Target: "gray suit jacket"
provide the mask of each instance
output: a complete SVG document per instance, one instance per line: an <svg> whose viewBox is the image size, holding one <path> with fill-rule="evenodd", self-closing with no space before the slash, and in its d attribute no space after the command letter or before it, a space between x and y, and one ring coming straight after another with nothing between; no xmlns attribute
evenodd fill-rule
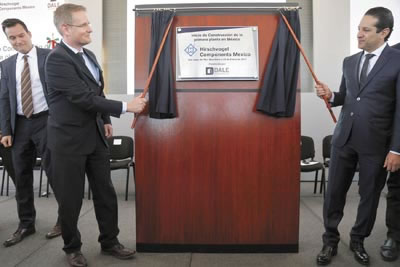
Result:
<svg viewBox="0 0 400 267"><path fill-rule="evenodd" d="M14 135L15 131L15 126L17 111L16 84L16 67L17 53L1 62L0 63L1 74L0 107L1 118L0 123L3 135ZM45 60L47 56L51 50L36 47L37 51L38 65L39 74L42 85L44 90L44 94L48 103L47 92L45 80L44 71Z"/></svg>
<svg viewBox="0 0 400 267"><path fill-rule="evenodd" d="M345 145L351 133L354 138L354 144L360 153L370 153L384 157L389 149L400 153L400 51L386 46L378 60L367 77L367 81L363 87L359 89L359 63L363 52L361 52L344 59L343 66L343 74L339 92L335 93L334 101L331 106L336 106L343 105L341 113L333 135L332 144L338 147Z"/></svg>

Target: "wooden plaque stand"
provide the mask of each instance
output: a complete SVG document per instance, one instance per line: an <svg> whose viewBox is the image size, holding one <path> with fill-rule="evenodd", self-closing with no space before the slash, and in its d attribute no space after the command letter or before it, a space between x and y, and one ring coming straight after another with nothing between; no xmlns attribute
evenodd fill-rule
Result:
<svg viewBox="0 0 400 267"><path fill-rule="evenodd" d="M273 118L256 111L258 92L262 83L279 18L277 12L239 10L235 12L198 12L194 14L177 13L172 26L172 48L170 52L175 70L175 28L182 26L259 26L259 53L260 79L256 81L194 81L176 82L178 117L174 119L152 119L146 114L139 118L135 130L137 251L194 252L297 252L299 232L300 128L300 106L298 92L295 116L291 118ZM135 87L138 92L143 88L148 74L151 22L149 13L136 16Z"/></svg>

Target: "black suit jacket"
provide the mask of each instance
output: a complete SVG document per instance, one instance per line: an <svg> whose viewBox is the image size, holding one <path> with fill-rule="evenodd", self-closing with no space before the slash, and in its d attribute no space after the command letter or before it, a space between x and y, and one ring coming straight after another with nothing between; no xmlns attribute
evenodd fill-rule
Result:
<svg viewBox="0 0 400 267"><path fill-rule="evenodd" d="M3 135L14 135L15 131L15 126L17 111L16 84L16 63L18 54L16 54L0 62L1 74L0 106L0 113L2 114L0 122ZM39 74L42 85L44 90L44 94L48 103L47 90L45 80L44 68L45 64L45 60L50 51L49 49L44 49L36 47L37 51L38 65Z"/></svg>
<svg viewBox="0 0 400 267"><path fill-rule="evenodd" d="M333 135L332 144L339 147L345 145L351 133L354 137L354 144L361 153L371 153L381 155L383 158L389 149L400 153L400 51L386 46L378 60L367 77L367 81L363 87L359 89L359 63L363 52L361 52L344 59L343 66L343 74L339 92L335 93L333 106L343 105L341 113Z"/></svg>
<svg viewBox="0 0 400 267"><path fill-rule="evenodd" d="M46 61L45 73L48 87L49 109L48 132L48 147L52 150L68 154L88 154L94 151L96 144L96 135L100 134L106 146L107 144L104 133L104 123L111 123L109 115L119 117L122 110L122 102L106 99L103 92L103 79L101 69L94 54L89 49L84 49L85 53L100 71L100 83L97 82L84 64L80 61L79 57L62 42L51 51Z"/></svg>

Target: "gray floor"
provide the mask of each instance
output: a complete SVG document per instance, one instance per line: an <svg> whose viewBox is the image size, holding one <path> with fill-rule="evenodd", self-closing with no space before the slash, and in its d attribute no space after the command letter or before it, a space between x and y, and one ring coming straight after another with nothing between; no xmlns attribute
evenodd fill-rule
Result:
<svg viewBox="0 0 400 267"><path fill-rule="evenodd" d="M313 195L313 183L303 182L301 186L300 217L300 236L299 253L289 254L210 254L188 253L138 253L134 260L122 261L100 254L97 240L98 230L92 202L85 198L79 223L83 244L82 251L86 257L90 266L135 266L146 267L169 266L173 267L188 266L195 267L216 266L220 267L265 266L316 266L315 257L321 247L321 234L323 230L322 219L322 206L323 200L320 194ZM63 252L61 238L47 241L43 235L55 224L57 207L53 194L48 198L35 198L37 213L36 233L15 246L7 248L0 245L0 267L17 266L56 266L60 267L68 266ZM115 171L112 176L118 196L119 204L119 221L120 231L119 240L126 246L135 248L135 216L134 187L132 182L130 188L129 200L124 202L124 172ZM353 255L349 248L349 239L348 234L353 223L358 202L357 184L353 183L348 196L344 219L340 226L342 240L339 245L339 252L330 266L362 266L355 262ZM391 264L382 261L379 255L379 248L385 236L384 214L386 206L384 192L381 199L376 223L373 233L365 242L365 246L371 257L371 266L400 266L400 260ZM11 187L10 196L0 196L0 239L1 243L9 237L16 229L17 219L15 198L15 191ZM36 197L38 190L38 180L36 176L35 181Z"/></svg>

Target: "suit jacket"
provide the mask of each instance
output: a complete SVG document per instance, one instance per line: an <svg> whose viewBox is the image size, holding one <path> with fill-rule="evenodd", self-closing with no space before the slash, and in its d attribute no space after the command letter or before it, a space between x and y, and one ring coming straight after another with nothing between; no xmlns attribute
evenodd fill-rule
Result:
<svg viewBox="0 0 400 267"><path fill-rule="evenodd" d="M0 62L1 73L1 77L0 104L0 113L2 114L0 122L1 128L4 135L14 135L15 131L15 127L17 111L16 84L16 63L18 54L16 54ZM45 60L50 50L36 47L37 51L38 65L39 74L42 86L44 90L44 94L47 102L48 102L47 93L44 70Z"/></svg>
<svg viewBox="0 0 400 267"><path fill-rule="evenodd" d="M84 49L85 53L100 71L100 82L98 83L84 64L80 60L79 56L77 55L62 42L50 52L46 61L45 74L48 87L49 108L48 131L48 147L52 150L68 154L88 154L94 151L96 147L96 135L100 134L106 147L107 145L104 132L104 123L111 123L109 115L119 117L122 111L122 102L106 99L103 92L103 78L101 69L94 54L89 49Z"/></svg>
<svg viewBox="0 0 400 267"><path fill-rule="evenodd" d="M367 77L367 81L362 88L359 88L359 65L362 54L361 52L344 59L343 66L343 74L339 92L335 93L333 106L343 105L341 113L333 135L332 144L336 146L340 147L346 144L351 133L353 136L353 142L360 153L370 153L384 157L389 149L400 153L400 51L392 48L387 45L384 49L381 55Z"/></svg>
<svg viewBox="0 0 400 267"><path fill-rule="evenodd" d="M397 44L396 44L390 47L397 49L400 49L400 43L399 43Z"/></svg>

